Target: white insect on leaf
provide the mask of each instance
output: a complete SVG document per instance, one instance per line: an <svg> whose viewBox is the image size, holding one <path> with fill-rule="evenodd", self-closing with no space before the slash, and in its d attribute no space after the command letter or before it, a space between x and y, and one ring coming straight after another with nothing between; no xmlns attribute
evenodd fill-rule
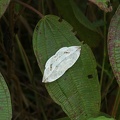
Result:
<svg viewBox="0 0 120 120"><path fill-rule="evenodd" d="M80 56L81 46L73 46L69 47L63 47L56 52L55 55L54 55L48 59L48 61L46 63L44 73L42 82L46 83L48 82L52 82L56 80L62 76L69 68L73 66L79 57Z"/></svg>

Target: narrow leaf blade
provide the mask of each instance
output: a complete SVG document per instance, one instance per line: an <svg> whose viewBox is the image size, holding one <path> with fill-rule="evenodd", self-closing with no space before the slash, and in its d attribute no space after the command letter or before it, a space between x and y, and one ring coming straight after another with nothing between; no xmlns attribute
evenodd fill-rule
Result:
<svg viewBox="0 0 120 120"><path fill-rule="evenodd" d="M79 22L80 23L90 30L95 31L93 32L97 31L97 29L94 25L93 23L92 25L92 21L91 23L87 18L78 7L73 0L69 0L71 1L69 2L72 10L74 14L75 17Z"/></svg>

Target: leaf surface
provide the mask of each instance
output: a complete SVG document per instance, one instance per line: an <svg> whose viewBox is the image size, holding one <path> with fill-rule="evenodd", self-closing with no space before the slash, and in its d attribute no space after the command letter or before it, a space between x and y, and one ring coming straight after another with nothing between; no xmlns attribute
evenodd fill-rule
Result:
<svg viewBox="0 0 120 120"><path fill-rule="evenodd" d="M115 14L111 20L108 32L108 51L110 63L112 67L113 71L119 85L120 87L120 6L119 6Z"/></svg>
<svg viewBox="0 0 120 120"><path fill-rule="evenodd" d="M0 0L0 17L3 15L9 4L10 0Z"/></svg>
<svg viewBox="0 0 120 120"><path fill-rule="evenodd" d="M59 17L57 17L52 15L48 15L38 22L34 31L33 40L33 48L40 68L43 74L45 68L45 64L48 59L49 58L59 49L65 46L69 47L70 46L81 46L81 55L73 66L68 70L67 70L65 74L57 80L53 82L49 83L46 83L45 85L50 95L56 103L58 103L69 117L70 119L75 120L85 120L88 118L95 116L99 113L100 107L100 87L97 74L96 67L96 62L91 50L88 46L88 45L82 43L75 37L73 31L72 33L72 28L70 24L68 24L65 20L59 21Z"/></svg>
<svg viewBox="0 0 120 120"><path fill-rule="evenodd" d="M6 83L2 75L1 74L0 72L0 119L3 120L11 120L12 116L12 115L11 100L9 91Z"/></svg>
<svg viewBox="0 0 120 120"><path fill-rule="evenodd" d="M104 116L100 116L96 118L91 118L87 120L116 120L113 118L108 118Z"/></svg>

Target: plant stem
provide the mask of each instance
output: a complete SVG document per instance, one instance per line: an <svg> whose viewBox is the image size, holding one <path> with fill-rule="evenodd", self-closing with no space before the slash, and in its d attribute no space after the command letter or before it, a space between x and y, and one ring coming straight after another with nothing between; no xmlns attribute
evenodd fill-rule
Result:
<svg viewBox="0 0 120 120"><path fill-rule="evenodd" d="M21 1L17 0L13 0L13 1L18 3L26 7L27 8L28 8L33 11L37 14L42 18L44 17L43 14L42 14L37 10L31 6Z"/></svg>
<svg viewBox="0 0 120 120"><path fill-rule="evenodd" d="M107 94L110 87L113 82L114 78L113 76L112 80L111 78L105 89L103 93L102 92L101 100L103 100Z"/></svg>
<svg viewBox="0 0 120 120"><path fill-rule="evenodd" d="M23 7L19 12L16 17L16 21L19 17L20 15L21 17L21 15L24 11L26 7ZM30 4L31 0L30 0L26 3L29 4Z"/></svg>
<svg viewBox="0 0 120 120"><path fill-rule="evenodd" d="M100 84L102 87L102 83L104 70L106 58L106 25L104 25L104 43L103 56L102 68L100 80ZM104 21L106 24L106 13L104 11Z"/></svg>
<svg viewBox="0 0 120 120"><path fill-rule="evenodd" d="M16 41L18 45L18 46L22 59L25 66L25 68L27 72L30 82L33 83L33 72L29 61L24 49L23 48L20 42L18 35L16 33L15 39L16 37Z"/></svg>
<svg viewBox="0 0 120 120"><path fill-rule="evenodd" d="M111 116L114 117L115 117L118 109L118 107L120 103L120 88L118 88L117 96L116 97L115 102L113 107Z"/></svg>
<svg viewBox="0 0 120 120"><path fill-rule="evenodd" d="M111 79L112 78L111 73L109 73L107 69L105 69L103 70L106 75ZM101 70L102 68L102 66L98 63L97 64L97 68L98 66Z"/></svg>

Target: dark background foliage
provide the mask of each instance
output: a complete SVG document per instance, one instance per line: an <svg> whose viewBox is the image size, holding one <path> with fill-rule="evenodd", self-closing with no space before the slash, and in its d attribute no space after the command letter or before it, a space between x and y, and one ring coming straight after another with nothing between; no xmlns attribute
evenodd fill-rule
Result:
<svg viewBox="0 0 120 120"><path fill-rule="evenodd" d="M44 15L51 14L59 16L67 21L74 27L74 31L77 31L76 37L88 44L92 49L94 54L97 61L97 66L99 79L102 80L101 85L101 90L102 100L101 111L106 113L110 115L112 114L112 109L114 101L118 87L117 83L113 80L115 79L110 66L107 53L106 46L106 42L104 42L107 38L107 32L111 18L114 14L117 7L119 3L119 0L112 0L111 3L113 7L113 11L106 14L102 11L96 6L86 0L73 0L74 4L80 9L85 16L90 21L95 25L99 32L97 33L90 30L83 25L75 18L74 13L71 9L71 4L66 0L61 0L61 4L56 3L60 0L57 0L41 0L20 0L27 4L23 5L15 1L18 0L12 0L4 15L2 17L0 21L0 70L4 76L9 88L11 94L13 111L13 120L51 120L59 118L66 116L60 107L51 99L46 90L44 84L40 81L42 81L42 75L39 69L36 59L34 55L32 44L32 37L34 29L38 21L41 19L39 15L34 12L31 7L35 8L37 10ZM103 67L103 58L105 58L105 64ZM101 73L104 66L104 71L102 76ZM66 8L66 4L68 7ZM103 54L106 53L106 55Z"/></svg>

